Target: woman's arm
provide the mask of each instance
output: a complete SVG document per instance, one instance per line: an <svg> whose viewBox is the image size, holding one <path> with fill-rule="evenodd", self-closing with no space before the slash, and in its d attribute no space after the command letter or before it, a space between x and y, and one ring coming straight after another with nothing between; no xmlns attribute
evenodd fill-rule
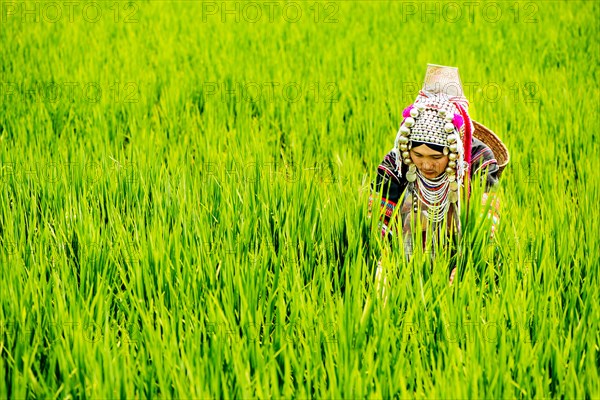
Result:
<svg viewBox="0 0 600 400"><path fill-rule="evenodd" d="M484 207L490 206L487 217L492 219L490 238L493 238L499 222L499 213L500 201L495 192L499 181L499 169L497 161L491 149L480 140L473 138L471 153L470 178L472 183L485 183L485 190L481 200ZM457 269L454 267L451 272L450 279L450 285L452 285L455 278Z"/></svg>
<svg viewBox="0 0 600 400"><path fill-rule="evenodd" d="M490 209L487 217L492 219L491 232L490 237L493 238L499 222L499 218L500 200L496 194L496 190L499 180L499 167L494 155L490 148L481 141L473 138L472 157L470 172L471 181L479 177L482 183L485 178L485 191L482 197L482 205L486 207L489 205Z"/></svg>
<svg viewBox="0 0 600 400"><path fill-rule="evenodd" d="M485 179L485 192L493 191L497 185L499 180L499 169L497 161L491 149L483 142L473 137L471 156L470 176L471 180L479 176L481 180Z"/></svg>
<svg viewBox="0 0 600 400"><path fill-rule="evenodd" d="M394 152L390 151L384 158L378 167L376 179L371 183L371 194L369 200L369 218L372 213L373 203L378 203L382 212L381 229L382 227L382 236L391 238L392 233L388 228L390 225L390 220L397 206L402 193L406 187L407 183L405 176L407 169L406 165L401 165L402 177L397 173L397 165Z"/></svg>

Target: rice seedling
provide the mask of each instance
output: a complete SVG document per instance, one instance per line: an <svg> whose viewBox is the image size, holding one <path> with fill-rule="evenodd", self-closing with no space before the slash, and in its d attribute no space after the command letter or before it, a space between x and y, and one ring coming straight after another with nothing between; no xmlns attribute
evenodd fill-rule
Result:
<svg viewBox="0 0 600 400"><path fill-rule="evenodd" d="M25 1L0 3L1 82L0 129L0 294L0 398L226 397L429 398L598 397L600 390L598 187L598 4L584 1L471 3L435 2L225 2L147 1L83 3ZM434 260L419 252L407 263L400 243L382 244L375 215L368 219L368 199L378 163L392 146L403 108L414 100L428 62L459 67L474 118L494 130L511 150L511 161L500 179L501 222L492 241L485 208L477 201L461 216L466 227L453 285L448 285L450 256L439 249ZM378 260L385 266L385 294L375 281ZM473 199L480 198L481 188L474 187Z"/></svg>

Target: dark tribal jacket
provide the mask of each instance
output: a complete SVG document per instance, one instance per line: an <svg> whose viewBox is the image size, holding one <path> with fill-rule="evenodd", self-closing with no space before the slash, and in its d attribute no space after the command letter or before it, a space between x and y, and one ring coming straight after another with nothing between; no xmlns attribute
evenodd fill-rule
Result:
<svg viewBox="0 0 600 400"><path fill-rule="evenodd" d="M382 193L380 205L384 211L383 216L383 228L382 232L385 236L392 215L397 206L400 199L407 186L406 174L408 170L408 166L403 163L401 167L402 178L396 172L397 165L394 153L391 150L384 158L377 170L377 176L375 180L371 185L371 195L369 201L369 216L371 215L373 202ZM479 175L482 179L486 179L485 186L485 192L487 193L494 189L498 182L499 178L498 174L499 170L498 164L493 153L489 147L480 140L473 137L471 153L471 157L470 176L471 180Z"/></svg>

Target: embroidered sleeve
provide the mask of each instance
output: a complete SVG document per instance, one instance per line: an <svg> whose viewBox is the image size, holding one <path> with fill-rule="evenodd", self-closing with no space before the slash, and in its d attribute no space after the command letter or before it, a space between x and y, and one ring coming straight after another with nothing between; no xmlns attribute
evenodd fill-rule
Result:
<svg viewBox="0 0 600 400"><path fill-rule="evenodd" d="M378 167L376 179L371 183L371 194L369 200L369 216L371 216L373 203L378 203L382 213L382 236L392 235L388 228L391 218L397 206L397 204L406 186L407 182L404 178L399 176L397 172L397 166L394 153L391 150L384 158ZM403 168L402 175L404 176L406 172ZM405 167L402 164L401 168Z"/></svg>
<svg viewBox="0 0 600 400"><path fill-rule="evenodd" d="M485 180L485 191L490 192L497 186L499 178L498 175L499 167L494 155L490 148L481 141L474 139L473 141L470 174L471 181L476 177L479 176L481 180Z"/></svg>
<svg viewBox="0 0 600 400"><path fill-rule="evenodd" d="M495 193L492 193L497 185L499 180L498 175L499 167L494 155L490 148L482 142L474 139L471 164L471 179L479 175L480 179L485 179L485 192L482 199L482 206L489 206L487 217L491 219L491 232L490 236L493 238L500 220L500 200Z"/></svg>

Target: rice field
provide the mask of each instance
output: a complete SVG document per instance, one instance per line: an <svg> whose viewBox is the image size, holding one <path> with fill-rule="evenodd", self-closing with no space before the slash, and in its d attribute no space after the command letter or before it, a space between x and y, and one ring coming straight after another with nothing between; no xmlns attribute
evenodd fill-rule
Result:
<svg viewBox="0 0 600 400"><path fill-rule="evenodd" d="M449 2L354 1L131 1L65 2L1 0L0 5L0 297L0 398L596 398L600 397L599 214L599 5L590 1ZM512 159L500 178L501 222L491 241L484 209L476 202L461 216L466 226L455 284L448 285L448 256L417 254L407 264L397 242L390 250L378 239L377 218L367 218L370 186L382 157L392 148L403 108L412 103L422 83L427 63L458 66L473 118L495 131L509 148ZM385 294L373 281L378 259L386 268Z"/></svg>

